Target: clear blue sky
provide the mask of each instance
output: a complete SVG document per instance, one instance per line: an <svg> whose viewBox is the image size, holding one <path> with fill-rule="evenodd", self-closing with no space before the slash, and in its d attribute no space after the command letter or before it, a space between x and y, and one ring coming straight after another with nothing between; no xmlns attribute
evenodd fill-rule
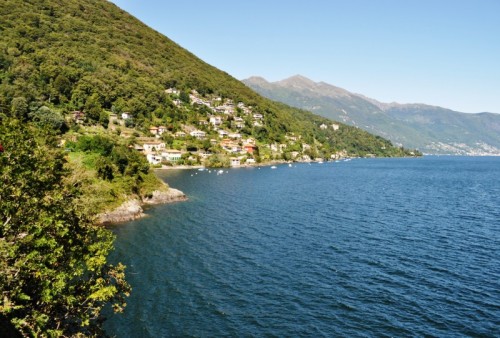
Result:
<svg viewBox="0 0 500 338"><path fill-rule="evenodd" d="M316 81L323 81L384 102L423 103L441 106L464 112L500 112L500 0L241 0L189 0L112 0L115 4L209 63L240 80L257 74L273 82L299 73Z"/></svg>

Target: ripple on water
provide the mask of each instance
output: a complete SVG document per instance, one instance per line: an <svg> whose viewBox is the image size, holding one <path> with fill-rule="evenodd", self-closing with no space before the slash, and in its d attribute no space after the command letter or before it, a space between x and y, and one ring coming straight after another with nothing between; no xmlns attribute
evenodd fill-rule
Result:
<svg viewBox="0 0 500 338"><path fill-rule="evenodd" d="M500 266L498 252L500 245L500 173L499 158L442 158L357 160L343 163L281 167L276 170L231 170L219 176L205 172L160 173L172 185L188 194L190 201L148 209L150 217L114 228L117 236L115 259L128 265L128 275L133 291L124 314L112 317L105 325L109 333L120 337L293 336L329 337L334 336L372 337L427 336L453 337L468 336L496 336L500 326Z"/></svg>

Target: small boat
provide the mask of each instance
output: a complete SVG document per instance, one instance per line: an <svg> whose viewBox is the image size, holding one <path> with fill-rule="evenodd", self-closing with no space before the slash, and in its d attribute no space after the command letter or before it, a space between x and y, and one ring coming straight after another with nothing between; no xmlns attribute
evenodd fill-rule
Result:
<svg viewBox="0 0 500 338"><path fill-rule="evenodd" d="M277 167L273 165L272 167L271 165L271 169L277 169Z"/></svg>
<svg viewBox="0 0 500 338"><path fill-rule="evenodd" d="M287 165L290 167L292 167L292 164L290 163Z"/></svg>

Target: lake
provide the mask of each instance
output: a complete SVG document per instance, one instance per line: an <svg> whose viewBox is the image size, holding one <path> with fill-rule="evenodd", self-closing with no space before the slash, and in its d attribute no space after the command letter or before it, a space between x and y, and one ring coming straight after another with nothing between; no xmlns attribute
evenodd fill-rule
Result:
<svg viewBox="0 0 500 338"><path fill-rule="evenodd" d="M189 201L154 207L147 210L148 218L112 227L118 239L111 260L127 264L127 278L133 289L124 313L110 316L105 326L107 332L118 337L308 336L389 337L414 336L465 337L496 337L500 331L500 157L443 157L431 156L417 159L356 159L346 162L281 165L274 169L269 167L229 169L218 175L217 171L179 170L159 171L159 177L188 195Z"/></svg>

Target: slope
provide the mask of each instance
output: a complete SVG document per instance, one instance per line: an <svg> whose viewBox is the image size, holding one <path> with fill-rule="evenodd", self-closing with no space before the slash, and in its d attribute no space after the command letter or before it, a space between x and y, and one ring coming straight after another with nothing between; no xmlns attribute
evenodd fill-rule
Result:
<svg viewBox="0 0 500 338"><path fill-rule="evenodd" d="M258 126L250 125L243 132L244 136L255 137L262 145L283 142L290 133L300 135L303 143L317 145L316 153L327 156L335 152L345 150L351 155L374 154L380 156L400 156L408 153L401 149L392 147L389 142L344 125L339 131L321 130L319 126L330 121L309 113L278 104L263 98L234 78L202 61L164 36L153 30L108 1L76 0L8 1L0 3L1 23L0 47L3 52L0 56L0 112L11 115L14 110L24 118L42 105L66 115L75 110L82 110L87 114L88 122L106 121L106 114L126 112L130 113L138 130L147 134L148 128L156 123L179 128L193 122L201 116L208 117L188 105L176 106L165 90L174 87L187 94L195 90L203 97L217 96L237 102L242 102L264 116L265 124ZM29 109L21 108L27 105Z"/></svg>

